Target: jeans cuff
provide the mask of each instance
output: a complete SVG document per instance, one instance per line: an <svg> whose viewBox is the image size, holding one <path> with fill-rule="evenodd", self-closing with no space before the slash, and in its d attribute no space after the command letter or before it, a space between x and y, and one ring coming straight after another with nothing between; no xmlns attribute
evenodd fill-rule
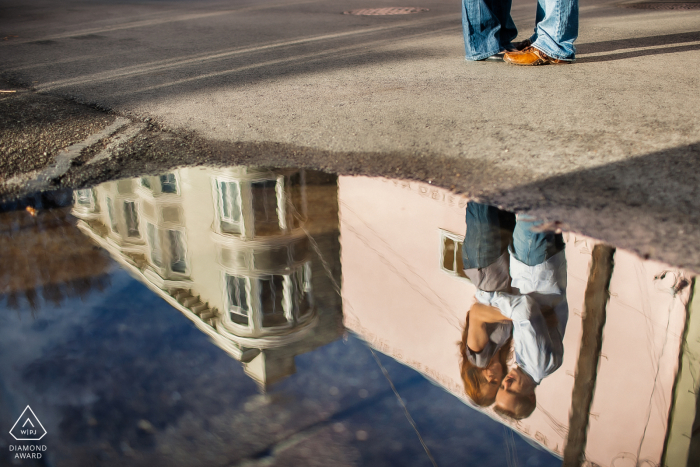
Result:
<svg viewBox="0 0 700 467"><path fill-rule="evenodd" d="M576 57L572 56L568 57L564 57L557 53L550 50L546 47L540 42L535 41L534 41L531 46L539 50L544 53L548 56L555 59L566 61L574 61Z"/></svg>
<svg viewBox="0 0 700 467"><path fill-rule="evenodd" d="M478 61L483 60L489 57L497 54L501 52L505 51L505 49L503 50L499 50L494 52L482 54L477 55L472 57L466 56L465 55L465 60L470 61Z"/></svg>

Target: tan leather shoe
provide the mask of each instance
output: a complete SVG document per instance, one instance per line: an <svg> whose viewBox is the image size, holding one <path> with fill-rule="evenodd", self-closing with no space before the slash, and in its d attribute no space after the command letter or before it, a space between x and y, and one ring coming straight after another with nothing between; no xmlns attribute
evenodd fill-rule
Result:
<svg viewBox="0 0 700 467"><path fill-rule="evenodd" d="M503 60L514 65L533 66L552 64L567 64L572 63L569 61L561 60L550 57L543 52L531 46L525 48L521 51L513 52L505 52Z"/></svg>

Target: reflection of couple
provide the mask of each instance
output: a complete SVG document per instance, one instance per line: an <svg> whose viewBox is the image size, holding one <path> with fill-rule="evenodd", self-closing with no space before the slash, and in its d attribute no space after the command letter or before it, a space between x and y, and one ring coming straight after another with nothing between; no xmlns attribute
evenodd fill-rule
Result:
<svg viewBox="0 0 700 467"><path fill-rule="evenodd" d="M547 376L561 366L563 354L562 342L568 316L568 305L566 299L566 262L562 235L536 228L542 223L525 217L519 217L491 206L470 202L466 211L467 229L463 246L463 261L466 274L477 288L475 304L469 310L461 344L462 363L461 372L467 394L478 406L489 406L495 402L494 411L518 420L529 416L536 406L535 387ZM515 365L506 373L511 347L515 358Z"/></svg>
<svg viewBox="0 0 700 467"><path fill-rule="evenodd" d="M530 38L518 43L512 43L518 34L510 13L512 0L462 0L462 19L466 56L467 60L502 60L517 65L567 64L574 60L575 54L574 42L578 34L578 0L537 0L536 21L534 33Z"/></svg>

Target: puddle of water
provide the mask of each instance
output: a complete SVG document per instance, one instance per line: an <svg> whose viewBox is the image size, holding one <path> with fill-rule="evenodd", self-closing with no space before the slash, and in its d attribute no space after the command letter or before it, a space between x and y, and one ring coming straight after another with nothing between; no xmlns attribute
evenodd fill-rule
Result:
<svg viewBox="0 0 700 467"><path fill-rule="evenodd" d="M698 367L700 339L693 274L616 249L595 240L490 207L422 182L337 176L306 170L232 167L228 168L187 168L161 175L108 182L89 189L38 194L3 206L0 218L3 266L0 281L3 325L0 329L0 423L8 432L28 404L45 427L43 460L16 460L18 440L2 434L2 457L19 465L400 465L560 465L563 459L595 465L693 465L698 448Z"/></svg>

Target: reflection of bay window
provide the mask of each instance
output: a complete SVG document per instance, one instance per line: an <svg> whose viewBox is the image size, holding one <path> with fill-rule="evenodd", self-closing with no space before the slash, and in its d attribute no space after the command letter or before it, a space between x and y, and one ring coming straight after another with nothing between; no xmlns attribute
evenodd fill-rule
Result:
<svg viewBox="0 0 700 467"><path fill-rule="evenodd" d="M268 180L251 183L251 191L255 236L261 236L274 234L286 228L286 219L284 219L284 209L279 209L285 199L281 196L282 183L283 179L278 180Z"/></svg>
<svg viewBox="0 0 700 467"><path fill-rule="evenodd" d="M171 271L184 274L187 270L186 255L184 236L181 231L173 230L168 230L168 238L170 250L170 267Z"/></svg>
<svg viewBox="0 0 700 467"><path fill-rule="evenodd" d="M306 316L311 312L312 304L310 277L310 262L290 274L274 274L255 277L238 276L226 274L226 281L229 317L233 323L248 326L253 316L257 315L263 328L268 328L282 326L292 323Z"/></svg>
<svg viewBox="0 0 700 467"><path fill-rule="evenodd" d="M111 198L107 197L106 200L108 215L109 218L112 231L116 233L118 232L117 223L116 216L115 218L114 206L113 202Z"/></svg>
<svg viewBox="0 0 700 467"><path fill-rule="evenodd" d="M237 324L248 325L249 321L248 290L247 286L248 282L246 278L242 277L227 275L226 278L226 283L228 292L229 310L229 314L232 321Z"/></svg>
<svg viewBox="0 0 700 467"><path fill-rule="evenodd" d="M308 314L312 310L311 281L311 263L309 262L304 265L304 267L294 272L293 277L293 295L292 302L294 306L294 314L299 317L302 317Z"/></svg>
<svg viewBox="0 0 700 467"><path fill-rule="evenodd" d="M295 208L289 210L287 204L292 202L288 197L291 189L288 185L288 179L281 175L272 175L271 178L260 180L230 180L215 179L215 201L217 205L219 228L222 233L239 234L246 238L251 238L263 236L273 236L288 231L290 227L294 227L291 214L295 213Z"/></svg>
<svg viewBox="0 0 700 467"><path fill-rule="evenodd" d="M128 237L140 237L138 215L136 208L136 203L132 201L125 201L124 204L124 212L127 230Z"/></svg>
<svg viewBox="0 0 700 467"><path fill-rule="evenodd" d="M160 230L152 224L148 222L147 227L147 234L151 257L152 264L159 269L166 269L160 273L169 275L169 273L186 274L188 270L186 244L184 232L177 230Z"/></svg>
<svg viewBox="0 0 700 467"><path fill-rule="evenodd" d="M76 191L76 200L78 204L84 206L88 207L92 207L94 203L94 197L92 189L81 189Z"/></svg>
<svg viewBox="0 0 700 467"><path fill-rule="evenodd" d="M262 323L263 327L271 327L286 324L288 319L285 315L285 310L284 295L288 288L288 276L276 275L271 275L259 278L262 319Z"/></svg>
<svg viewBox="0 0 700 467"><path fill-rule="evenodd" d="M236 182L226 182L217 180L216 184L219 197L219 212L221 223L221 228L223 232L230 233L242 233L242 219L240 185Z"/></svg>
<svg viewBox="0 0 700 467"><path fill-rule="evenodd" d="M159 176L161 187L161 193L177 193L177 182L174 174L171 173Z"/></svg>
<svg viewBox="0 0 700 467"><path fill-rule="evenodd" d="M162 267L163 261L162 248L158 232L154 225L148 222L147 227L147 232L148 242L150 247L151 259L153 264L158 267Z"/></svg>

